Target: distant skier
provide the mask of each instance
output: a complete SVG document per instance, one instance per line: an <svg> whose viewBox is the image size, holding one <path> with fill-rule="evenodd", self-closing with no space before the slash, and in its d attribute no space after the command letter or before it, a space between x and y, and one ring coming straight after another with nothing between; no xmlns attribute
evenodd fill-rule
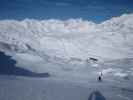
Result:
<svg viewBox="0 0 133 100"><path fill-rule="evenodd" d="M103 77L102 71L101 73L98 77L98 81L100 81L101 83L102 79L102 75Z"/></svg>
<svg viewBox="0 0 133 100"><path fill-rule="evenodd" d="M100 75L98 78L98 81L102 81L102 77Z"/></svg>

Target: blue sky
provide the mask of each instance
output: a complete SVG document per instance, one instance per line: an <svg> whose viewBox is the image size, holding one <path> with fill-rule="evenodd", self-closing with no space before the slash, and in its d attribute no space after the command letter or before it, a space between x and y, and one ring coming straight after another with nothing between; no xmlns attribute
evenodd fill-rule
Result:
<svg viewBox="0 0 133 100"><path fill-rule="evenodd" d="M81 18L86 20L90 20L96 22L101 22L108 19L112 18L114 16L120 16L121 14L128 13L132 13L133 11L133 0L0 0L0 19L13 19L22 20L26 18L39 19L62 19L77 18Z"/></svg>

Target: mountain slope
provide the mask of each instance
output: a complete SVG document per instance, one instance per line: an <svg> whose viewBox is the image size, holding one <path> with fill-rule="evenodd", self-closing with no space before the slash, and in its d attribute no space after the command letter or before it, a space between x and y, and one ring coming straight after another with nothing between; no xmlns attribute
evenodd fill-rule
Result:
<svg viewBox="0 0 133 100"><path fill-rule="evenodd" d="M4 48L9 47L15 51L24 51L26 52L32 49L38 52L44 52L48 55L52 56L65 57L69 58L72 57L76 57L80 58L85 59L90 55L90 56L94 56L102 58L116 59L117 58L132 57L133 53L132 50L133 46L132 44L133 36L132 31L133 33L133 14L129 14L131 15L123 15L119 17L115 18L113 18L100 24L96 24L92 22L86 21L84 21L80 19L72 19L63 21L61 20L40 20L26 19L22 21L12 20L1 20L0 23L0 45L2 45L1 49L3 49L3 44L7 44Z"/></svg>

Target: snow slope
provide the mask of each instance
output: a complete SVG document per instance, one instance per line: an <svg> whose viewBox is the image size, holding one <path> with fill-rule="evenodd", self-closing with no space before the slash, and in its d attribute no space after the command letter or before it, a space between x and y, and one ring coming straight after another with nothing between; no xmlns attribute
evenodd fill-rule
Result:
<svg viewBox="0 0 133 100"><path fill-rule="evenodd" d="M59 20L52 19L50 20L42 20L26 19L21 21L13 20L0 20L0 51L2 51L6 54L11 56L16 62L16 66L32 71L36 73L49 73L51 77L45 78L30 78L11 75L0 75L0 100L45 100L97 100L133 100L133 89L132 85L133 81L133 42L133 14L128 15L123 15L119 17L113 18L100 24L97 24L92 22L79 19ZM89 57L94 57L100 60L98 63L86 62ZM97 77L100 72L104 73L103 74L103 82L97 82Z"/></svg>
<svg viewBox="0 0 133 100"><path fill-rule="evenodd" d="M15 72L12 70L10 75L9 74L11 67L14 69L17 69L17 67L15 68L14 63L10 64L5 64L7 63L11 63L12 60L8 56L4 56L2 52L2 57L1 60L5 63L0 63L0 100L30 100L28 99L37 100L68 100L120 100L132 100L133 96L133 89L132 85L133 81L133 59L131 58L117 60L105 62L101 67L103 74L103 78L102 82L98 82L96 78L97 78L97 74L99 73L97 66L92 67L88 63L87 66L81 64L77 64L76 61L72 60L70 62L75 65L69 67L67 63L65 66L54 66L55 64L52 66L48 66L51 67L56 72L58 68L58 74L57 72L56 75L60 74L60 77L53 77L53 73L50 77L45 78L45 77L38 78L40 77L28 77L29 75L22 74L22 69L20 70L15 70L18 72L12 73L12 72ZM32 56L21 54L21 59L25 60L25 58L27 58L29 65L36 64L37 62L41 60L38 56ZM7 67L8 68L4 73L6 74L1 74L3 73L3 67ZM20 74L16 74L14 73L20 72ZM2 60L2 59L6 59L8 61ZM32 58L36 58L37 59L32 59ZM44 68L47 66L43 66Z"/></svg>
<svg viewBox="0 0 133 100"><path fill-rule="evenodd" d="M80 19L58 20L54 19L48 20L44 20L26 19L21 21L13 20L0 20L0 50L3 51L17 61L17 66L25 68L31 70L35 72L45 72L57 73L63 71L74 70L75 72L79 69L79 73L86 69L86 62L85 62L88 57L95 57L101 60L101 61L118 59L129 58L133 58L133 33L132 35L133 29L133 14L126 14L119 17L113 18L99 24L94 23L90 21Z"/></svg>
<svg viewBox="0 0 133 100"><path fill-rule="evenodd" d="M73 83L68 81L55 79L49 79L51 78L46 79L32 78L27 78L11 76L0 76L0 99L3 100L30 100L69 100L67 99L72 100L132 100L133 96L132 94L133 94L132 82L120 81L122 82L116 81L111 82L106 80L100 83L96 81L92 80L88 80L88 82L86 83L79 83L75 82ZM94 95L92 98L91 95Z"/></svg>

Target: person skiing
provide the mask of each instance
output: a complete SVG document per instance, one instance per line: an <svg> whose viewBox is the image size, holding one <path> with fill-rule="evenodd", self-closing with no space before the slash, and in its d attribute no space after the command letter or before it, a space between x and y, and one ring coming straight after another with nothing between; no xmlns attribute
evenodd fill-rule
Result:
<svg viewBox="0 0 133 100"><path fill-rule="evenodd" d="M101 73L98 77L98 81L102 81L102 71Z"/></svg>
<svg viewBox="0 0 133 100"><path fill-rule="evenodd" d="M98 81L102 81L102 77L100 75L98 78Z"/></svg>

